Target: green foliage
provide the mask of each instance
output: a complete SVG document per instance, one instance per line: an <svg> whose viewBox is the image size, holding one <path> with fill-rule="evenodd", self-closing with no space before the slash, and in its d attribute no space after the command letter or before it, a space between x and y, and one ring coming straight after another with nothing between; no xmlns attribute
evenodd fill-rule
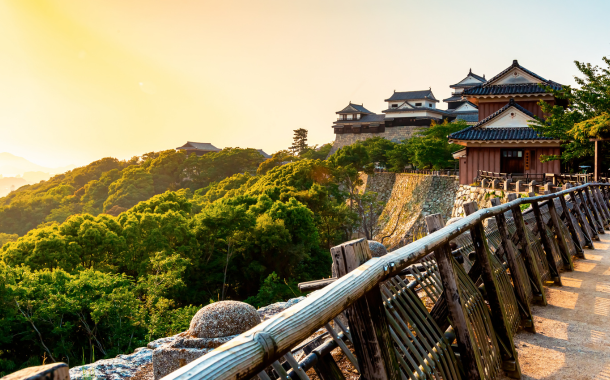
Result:
<svg viewBox="0 0 610 380"><path fill-rule="evenodd" d="M552 105L543 101L539 103L543 112L549 116L544 120L537 118L532 122L532 126L545 136L563 140L561 156L547 156L541 157L541 161L561 160L568 166L568 170L576 171L579 164L589 162L594 153L594 144L588 139L610 137L610 59L603 56L603 60L607 67L600 67L578 61L574 62L583 77L574 77L579 87L563 86L561 90L546 88L548 92L553 94L557 99L561 99L568 106ZM603 156L604 167L610 166L610 157Z"/></svg>
<svg viewBox="0 0 610 380"><path fill-rule="evenodd" d="M307 140L308 131L302 128L298 128L300 129L294 130L293 145L288 149L295 155L301 155L308 149Z"/></svg>
<svg viewBox="0 0 610 380"><path fill-rule="evenodd" d="M256 296L250 297L244 301L258 308L274 303L283 301L290 298L302 296L303 295L298 288L296 281L292 280L289 283L286 279L281 280L279 276L274 271L265 279Z"/></svg>
<svg viewBox="0 0 610 380"><path fill-rule="evenodd" d="M460 120L450 123L446 120L441 124L437 124L433 122L430 128L420 129L414 137L404 142L406 146L405 152L408 159L415 167L422 169L440 169L453 167L455 161L451 154L462 147L456 144L449 144L447 136L452 133L463 129L468 126L464 121ZM393 160L393 166L397 166Z"/></svg>
<svg viewBox="0 0 610 380"><path fill-rule="evenodd" d="M254 174L258 166L264 159L256 149L226 148L219 152L207 154L199 157L193 154L188 158L184 152L171 150L146 154L123 162L112 158L105 158L35 185L21 187L0 200L0 233L16 234L23 235L30 230L46 222L62 223L72 215L80 213L88 213L95 216L103 212L115 215L157 194L187 188L193 191L205 188L237 173L249 173Z"/></svg>
<svg viewBox="0 0 610 380"><path fill-rule="evenodd" d="M333 155L329 159L332 165L337 168L341 167L346 169L350 168L356 171L372 171L374 164L369 155L367 148L364 143L358 141L357 143L343 147L340 149Z"/></svg>
<svg viewBox="0 0 610 380"><path fill-rule="evenodd" d="M392 152L399 144L383 138L381 137L373 137L357 143L365 148L365 149L371 162L375 163L381 167L385 168L389 168L389 160L388 153Z"/></svg>
<svg viewBox="0 0 610 380"><path fill-rule="evenodd" d="M244 299L259 306L300 295L296 283L330 276L331 262L328 248L347 240L359 221L347 202L349 194L340 188L339 174L346 170L327 161L304 159L273 168L264 175L254 176L244 166L231 176L212 181L222 171L203 167L197 173L175 168L182 158L182 168L195 167L196 160L212 158L184 157L182 153L161 152L148 154L125 163L116 162L105 172L79 179L79 188L74 180L44 189L43 197L58 197L57 205L81 205L92 210L118 203L126 206L144 194L153 194L161 188L181 185L181 189L154 195L117 215L76 213L65 217L65 221L46 223L21 237L9 236L0 251L0 371L8 371L29 361L39 363L44 355L76 364L93 360L94 353L103 358L130 351L152 339L177 333L186 329L193 314L210 299ZM215 157L250 165L249 151L240 150ZM107 191L104 202L96 196ZM195 181L207 185L196 189Z"/></svg>
<svg viewBox="0 0 610 380"><path fill-rule="evenodd" d="M325 160L332 148L333 144L332 143L328 143L318 147L317 145L308 147L300 156L301 158L306 159L310 159L314 160L318 159L321 160Z"/></svg>
<svg viewBox="0 0 610 380"><path fill-rule="evenodd" d="M260 164L257 170L257 175L263 175L265 174L274 167L282 165L283 163L296 161L298 158L290 154L290 152L286 150L282 150L273 154L273 156Z"/></svg>

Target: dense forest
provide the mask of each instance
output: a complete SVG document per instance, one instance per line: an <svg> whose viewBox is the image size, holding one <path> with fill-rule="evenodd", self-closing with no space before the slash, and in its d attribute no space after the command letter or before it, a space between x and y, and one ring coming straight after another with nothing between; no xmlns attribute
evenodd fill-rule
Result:
<svg viewBox="0 0 610 380"><path fill-rule="evenodd" d="M360 184L359 171L371 171L375 165L401 172L407 162L415 163L430 157L435 160L421 165L452 166L449 144L430 144L433 139L441 141L447 130L464 127L445 123L422 131L422 135L405 145L374 138L343 148L327 160L330 144L314 149L304 144L302 130L295 131L295 143L291 149L278 152L266 161L255 149L230 148L198 157L174 150L151 153L125 161L106 158L34 185L21 187L0 201L0 375L43 361L65 361L72 366L130 351L153 339L174 334L187 329L192 315L202 306L222 299L238 299L259 306L300 295L296 283L330 276L329 248L349 239L356 232L367 232L364 220L375 220L366 203L376 201L354 190ZM416 141L438 151L429 156L404 146L417 147Z"/></svg>

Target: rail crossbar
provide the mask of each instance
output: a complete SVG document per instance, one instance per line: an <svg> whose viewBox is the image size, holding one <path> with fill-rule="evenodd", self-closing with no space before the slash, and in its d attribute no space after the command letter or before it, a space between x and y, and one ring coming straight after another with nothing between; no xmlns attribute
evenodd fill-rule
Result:
<svg viewBox="0 0 610 380"><path fill-rule="evenodd" d="M517 206L548 201L578 191L585 190L591 186L609 187L609 183L589 183L553 193L532 197L518 198L510 202L486 209L482 209L458 221L379 258L372 258L339 279L274 317L260 324L200 358L186 365L163 378L165 380L231 379L250 379L287 353L295 346L323 327L376 286L418 261L428 254L448 244L451 240L489 218L501 215Z"/></svg>

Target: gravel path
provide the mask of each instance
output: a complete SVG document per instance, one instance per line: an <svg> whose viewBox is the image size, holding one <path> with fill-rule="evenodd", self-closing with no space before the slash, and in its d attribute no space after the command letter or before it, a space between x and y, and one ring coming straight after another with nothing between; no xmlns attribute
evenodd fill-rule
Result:
<svg viewBox="0 0 610 380"><path fill-rule="evenodd" d="M585 259L575 259L575 271L562 273L563 287L554 286L546 287L548 306L534 306L533 311L537 334L520 331L514 340L518 350L523 379L581 379L610 380L610 232L600 236L600 242L595 242L595 250L585 250Z"/></svg>

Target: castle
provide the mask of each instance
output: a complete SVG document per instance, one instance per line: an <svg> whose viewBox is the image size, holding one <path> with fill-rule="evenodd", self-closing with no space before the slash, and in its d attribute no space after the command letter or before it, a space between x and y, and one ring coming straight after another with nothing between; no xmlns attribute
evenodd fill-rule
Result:
<svg viewBox="0 0 610 380"><path fill-rule="evenodd" d="M452 155L459 160L460 184L471 184L477 176L479 170L510 174L514 177L543 173L560 173L560 161L540 162L541 156L560 155L560 140L545 137L529 126L531 120L545 117L538 103L542 100L552 105L567 105L564 99L555 98L550 89L557 90L562 88L561 84L545 78L527 69L514 60L512 64L489 80L470 72L464 79L450 87L454 89L451 97L443 100L449 105L447 111L436 108L438 101L430 90L402 92L395 92L386 101L389 107L380 114L374 114L360 105L351 103L338 113L338 120L332 124L336 137L331 154L340 148L371 137L378 136L397 142L410 138L418 128L430 126L431 122L453 121L457 119L466 121L469 127L448 136L449 142L465 147Z"/></svg>
<svg viewBox="0 0 610 380"><path fill-rule="evenodd" d="M368 110L362 105L350 103L343 109L337 112L337 120L332 124L336 138L330 154L332 154L342 147L373 137L378 136L397 142L410 138L417 129L430 126L432 121L442 123L445 119L452 121L458 119L463 120L472 125L478 121L478 106L463 98L462 93L466 90L486 82L485 78L475 74L470 70L467 76L456 84L449 86L454 89L451 97L443 100L448 106L447 110L437 108L438 101L431 90L394 92L390 97L384 100L387 104L387 109L383 110L381 114L376 114Z"/></svg>

